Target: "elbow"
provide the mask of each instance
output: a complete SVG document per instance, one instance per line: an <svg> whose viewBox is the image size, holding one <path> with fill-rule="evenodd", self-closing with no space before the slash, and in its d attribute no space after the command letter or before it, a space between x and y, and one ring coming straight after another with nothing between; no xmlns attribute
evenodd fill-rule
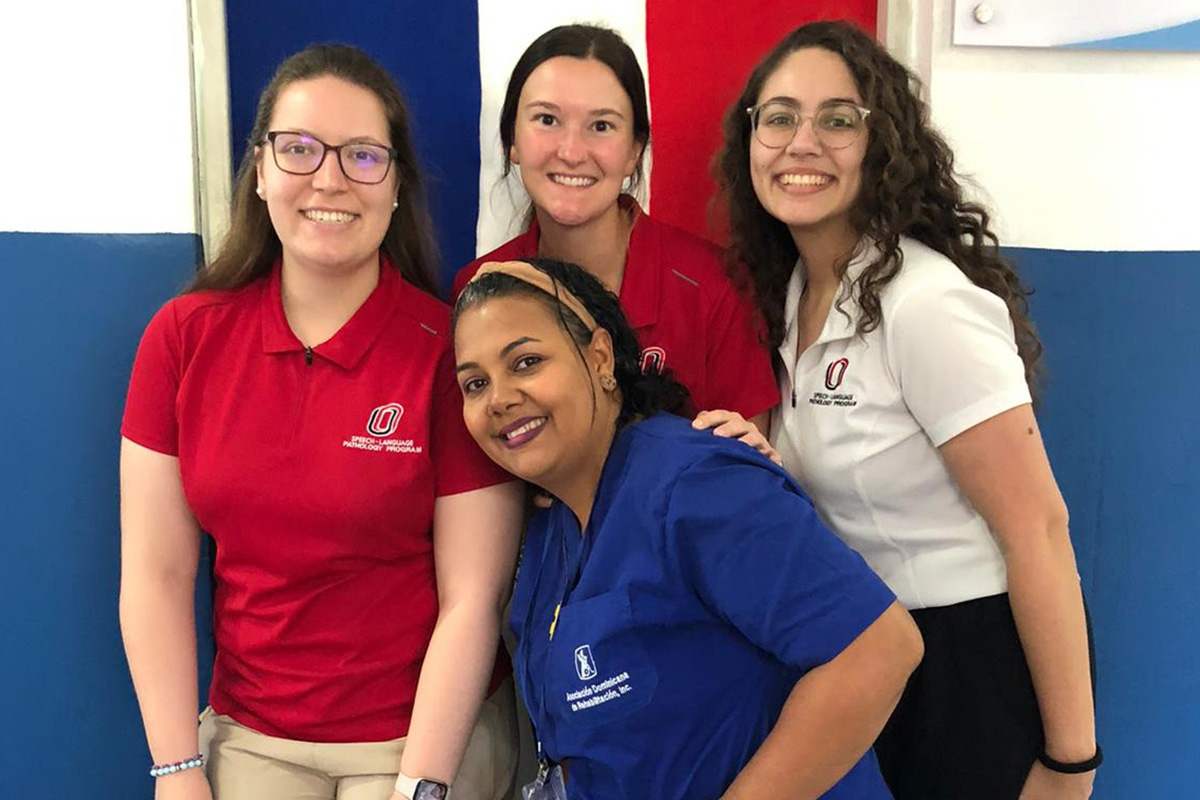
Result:
<svg viewBox="0 0 1200 800"><path fill-rule="evenodd" d="M473 626L480 625L489 628L500 629L505 603L505 598L488 598L475 595L462 597L443 598L439 604L438 625L447 624L451 625L464 624Z"/></svg>
<svg viewBox="0 0 1200 800"><path fill-rule="evenodd" d="M123 634L127 635L131 629L138 630L144 624L148 613L164 609L191 611L194 603L196 575L194 571L167 569L159 570L139 569L126 565L122 568L118 597L118 621Z"/></svg>
<svg viewBox="0 0 1200 800"><path fill-rule="evenodd" d="M902 671L905 682L918 667L924 656L924 642L920 632L912 618L906 610L902 609L905 622L899 656L902 666Z"/></svg>
<svg viewBox="0 0 1200 800"><path fill-rule="evenodd" d="M891 672L897 687L897 694L902 690L908 679L920 663L924 655L924 642L916 623L906 609L905 610L897 600L885 615L889 617L887 650L889 655L888 662L892 665Z"/></svg>
<svg viewBox="0 0 1200 800"><path fill-rule="evenodd" d="M1073 562L1074 552L1069 530L1069 512L1061 498L1042 507L1035 516L1031 516L1020 522L1012 521L1005 525L993 528L1002 553L1010 570L1026 565L1058 563L1065 558Z"/></svg>

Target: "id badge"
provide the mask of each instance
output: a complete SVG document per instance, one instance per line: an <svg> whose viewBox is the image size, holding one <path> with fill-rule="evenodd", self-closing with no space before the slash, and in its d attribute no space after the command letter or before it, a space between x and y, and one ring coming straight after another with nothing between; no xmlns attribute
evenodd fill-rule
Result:
<svg viewBox="0 0 1200 800"><path fill-rule="evenodd" d="M540 768L537 776L533 781L522 788L522 794L523 800L566 800L566 794L565 783L561 766L556 765L552 768L548 769L544 766Z"/></svg>

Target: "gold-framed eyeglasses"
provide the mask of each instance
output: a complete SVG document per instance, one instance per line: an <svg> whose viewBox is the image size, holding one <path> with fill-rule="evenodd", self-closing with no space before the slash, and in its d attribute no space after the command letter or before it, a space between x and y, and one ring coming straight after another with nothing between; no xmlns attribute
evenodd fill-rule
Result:
<svg viewBox="0 0 1200 800"><path fill-rule="evenodd" d="M271 131L266 136L265 142L270 144L276 166L284 172L295 175L309 175L315 173L322 165L329 152L335 152L341 170L348 180L362 184L378 184L385 180L397 153L396 149L368 142L351 142L336 146L330 145L306 133L291 131Z"/></svg>
<svg viewBox="0 0 1200 800"><path fill-rule="evenodd" d="M773 100L746 109L755 137L763 146L773 149L786 147L806 120L812 120L814 133L821 144L828 149L842 149L855 143L865 131L871 110L856 104L844 102L831 102L823 104L811 115L805 115L795 103L783 100Z"/></svg>

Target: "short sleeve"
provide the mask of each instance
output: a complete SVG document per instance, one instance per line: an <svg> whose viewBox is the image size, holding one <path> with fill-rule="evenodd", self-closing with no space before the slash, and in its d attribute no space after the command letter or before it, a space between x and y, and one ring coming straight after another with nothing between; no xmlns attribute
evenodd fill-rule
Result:
<svg viewBox="0 0 1200 800"><path fill-rule="evenodd" d="M137 350L127 394L121 429L122 436L138 444L166 455L178 456L178 443L177 396L181 378L181 346L175 305L173 301L161 308L148 324Z"/></svg>
<svg viewBox="0 0 1200 800"><path fill-rule="evenodd" d="M954 286L935 285L917 287L900 299L885 323L889 363L909 410L937 447L971 427L1012 408L1032 402L1018 351L1007 306L1000 298L985 289L968 283Z"/></svg>
<svg viewBox="0 0 1200 800"><path fill-rule="evenodd" d="M820 521L811 503L780 469L729 454L706 457L684 472L674 486L669 502L667 529L670 545L676 547L684 575L708 607L757 645L791 667L806 671L833 659L878 618L896 598L858 555L842 542Z"/></svg>
<svg viewBox="0 0 1200 800"><path fill-rule="evenodd" d="M708 397L693 399L699 410L724 409L736 411L748 418L773 408L779 403L780 397L769 350L759 334L756 312L751 302L740 294L729 284L722 286L710 313L708 324L708 349L705 355Z"/></svg>
<svg viewBox="0 0 1200 800"><path fill-rule="evenodd" d="M461 392L455 379L450 351L446 350L439 361L434 386L431 451L435 473L435 497L447 496L516 480L513 476L496 465L479 447L469 433L463 420Z"/></svg>

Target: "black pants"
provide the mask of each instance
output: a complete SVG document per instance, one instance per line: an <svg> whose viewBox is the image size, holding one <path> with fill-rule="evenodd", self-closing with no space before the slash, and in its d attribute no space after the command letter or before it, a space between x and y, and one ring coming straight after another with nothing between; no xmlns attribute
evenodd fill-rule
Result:
<svg viewBox="0 0 1200 800"><path fill-rule="evenodd" d="M874 746L882 773L896 800L1016 800L1043 743L1043 728L1028 667L1017 633L1007 593L944 607L916 610L911 613L925 639L925 657L910 679L897 708Z"/></svg>

